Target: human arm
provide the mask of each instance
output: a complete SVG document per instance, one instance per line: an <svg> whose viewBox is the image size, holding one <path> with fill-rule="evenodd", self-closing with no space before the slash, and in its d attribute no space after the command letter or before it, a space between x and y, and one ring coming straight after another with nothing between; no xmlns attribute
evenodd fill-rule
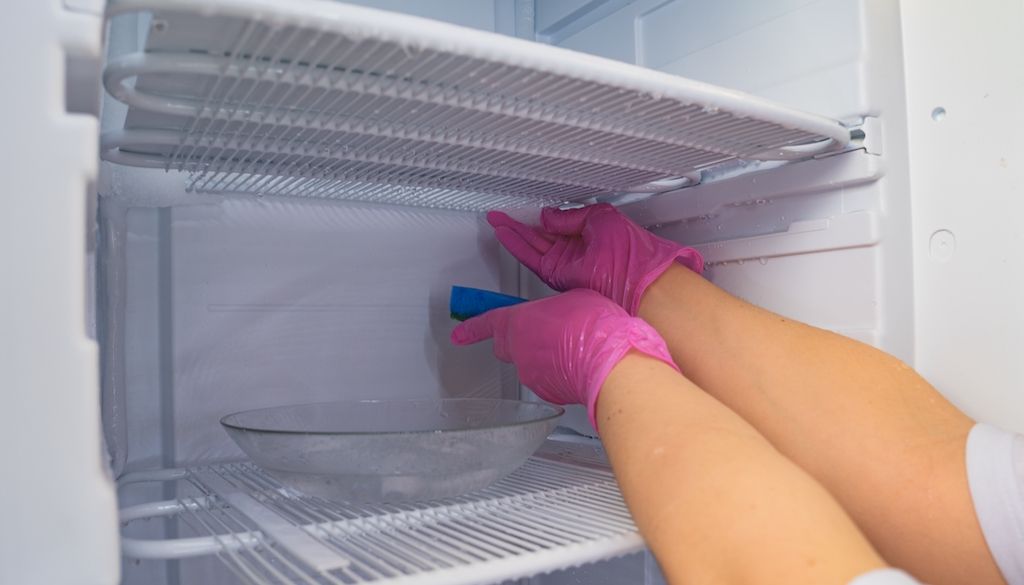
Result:
<svg viewBox="0 0 1024 585"><path fill-rule="evenodd" d="M964 449L972 422L905 363L865 344L789 319L736 298L700 276L699 255L640 228L613 208L597 207L567 211L544 210L540 226L526 226L498 213L488 217L503 245L552 287L583 286L597 290L644 318L663 336L675 362L681 366L689 379L755 427L777 449L823 484L842 504L886 559L933 583L998 583L1003 582L977 521L966 475Z"/></svg>
<svg viewBox="0 0 1024 585"><path fill-rule="evenodd" d="M645 323L591 291L578 290L550 298L492 311L456 327L451 339L459 345L494 337L495 355L516 365L521 380L545 399L558 403L585 403L599 428L627 503L641 532L672 583L713 582L727 584L763 583L768 576L772 582L842 584L867 571L885 565L853 523L825 490L771 447L753 428L679 374L659 336Z"/></svg>
<svg viewBox="0 0 1024 585"><path fill-rule="evenodd" d="M640 304L639 314L662 334L672 354L692 381L759 430L779 451L822 483L840 502L886 559L931 583L1002 583L1002 578L990 554L976 518L966 475L964 449L972 422L905 363L874 348L851 339L786 318L740 300L690 271L672 266L650 286Z"/></svg>
<svg viewBox="0 0 1024 585"><path fill-rule="evenodd" d="M727 408L661 362L630 353L609 374L597 404L601 436L626 501L637 524L670 583L704 583L747 584L772 582L792 584L846 584L856 576L885 565L840 506L817 482L778 453L760 434Z"/></svg>

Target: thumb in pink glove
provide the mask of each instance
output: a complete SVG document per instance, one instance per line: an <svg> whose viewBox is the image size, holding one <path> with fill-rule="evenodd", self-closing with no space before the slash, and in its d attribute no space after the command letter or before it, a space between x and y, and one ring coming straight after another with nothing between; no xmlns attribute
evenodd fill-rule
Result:
<svg viewBox="0 0 1024 585"><path fill-rule="evenodd" d="M453 330L450 340L457 345L466 345L494 337L493 351L499 360L515 363L521 382L545 400L558 404L584 404L587 408L591 424L597 429L595 410L598 396L605 379L616 364L632 349L666 362L678 371L663 340L655 330L643 320L628 315L622 308L594 291L578 289L560 295L505 308L496 309L462 323Z"/></svg>
<svg viewBox="0 0 1024 585"><path fill-rule="evenodd" d="M566 210L547 208L542 210L540 228L525 225L498 211L489 212L486 219L494 228L496 237L508 251L552 288L563 291L575 288L587 288L598 292L622 306L631 315L636 315L644 291L676 260L697 273L703 272L703 260L698 251L658 237L637 225L609 204L598 204L582 208Z"/></svg>

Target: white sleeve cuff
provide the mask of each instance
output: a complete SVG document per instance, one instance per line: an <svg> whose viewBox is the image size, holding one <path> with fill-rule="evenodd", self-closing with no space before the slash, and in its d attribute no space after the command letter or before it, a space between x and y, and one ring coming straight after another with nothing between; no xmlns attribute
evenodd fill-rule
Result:
<svg viewBox="0 0 1024 585"><path fill-rule="evenodd" d="M891 568L873 570L859 576L848 583L848 585L919 585L921 583L903 571Z"/></svg>
<svg viewBox="0 0 1024 585"><path fill-rule="evenodd" d="M1008 585L1024 585L1024 437L984 424L977 424L969 433L966 450L966 463L969 486L976 513L987 544Z"/></svg>

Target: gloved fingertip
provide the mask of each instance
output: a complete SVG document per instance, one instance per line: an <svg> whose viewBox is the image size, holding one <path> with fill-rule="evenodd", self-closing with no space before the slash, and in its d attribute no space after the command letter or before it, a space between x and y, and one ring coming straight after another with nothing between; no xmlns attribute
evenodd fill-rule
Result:
<svg viewBox="0 0 1024 585"><path fill-rule="evenodd" d="M553 218L557 218L566 214L576 212L577 208L565 210L555 207L545 207L541 209L541 215L542 222L545 220L550 220Z"/></svg>
<svg viewBox="0 0 1024 585"><path fill-rule="evenodd" d="M486 215L486 221L493 227L497 227L505 225L510 218L507 214L499 211L489 211Z"/></svg>
<svg viewBox="0 0 1024 585"><path fill-rule="evenodd" d="M459 346L468 344L468 336L463 325L460 324L453 329L450 336L450 340L453 345L457 345Z"/></svg>
<svg viewBox="0 0 1024 585"><path fill-rule="evenodd" d="M597 210L603 209L609 204L598 204L588 206L561 210L550 206L541 210L541 223L545 230L551 233L564 236L572 236L579 235L583 230L589 217Z"/></svg>

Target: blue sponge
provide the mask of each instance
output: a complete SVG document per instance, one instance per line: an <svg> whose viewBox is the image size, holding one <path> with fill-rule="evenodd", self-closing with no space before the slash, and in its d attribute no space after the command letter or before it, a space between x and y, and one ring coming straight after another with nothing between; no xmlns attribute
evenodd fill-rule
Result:
<svg viewBox="0 0 1024 585"><path fill-rule="evenodd" d="M459 321L464 321L493 309L523 303L526 299L485 290L459 286L453 286L451 291L450 304L450 313L452 318Z"/></svg>

